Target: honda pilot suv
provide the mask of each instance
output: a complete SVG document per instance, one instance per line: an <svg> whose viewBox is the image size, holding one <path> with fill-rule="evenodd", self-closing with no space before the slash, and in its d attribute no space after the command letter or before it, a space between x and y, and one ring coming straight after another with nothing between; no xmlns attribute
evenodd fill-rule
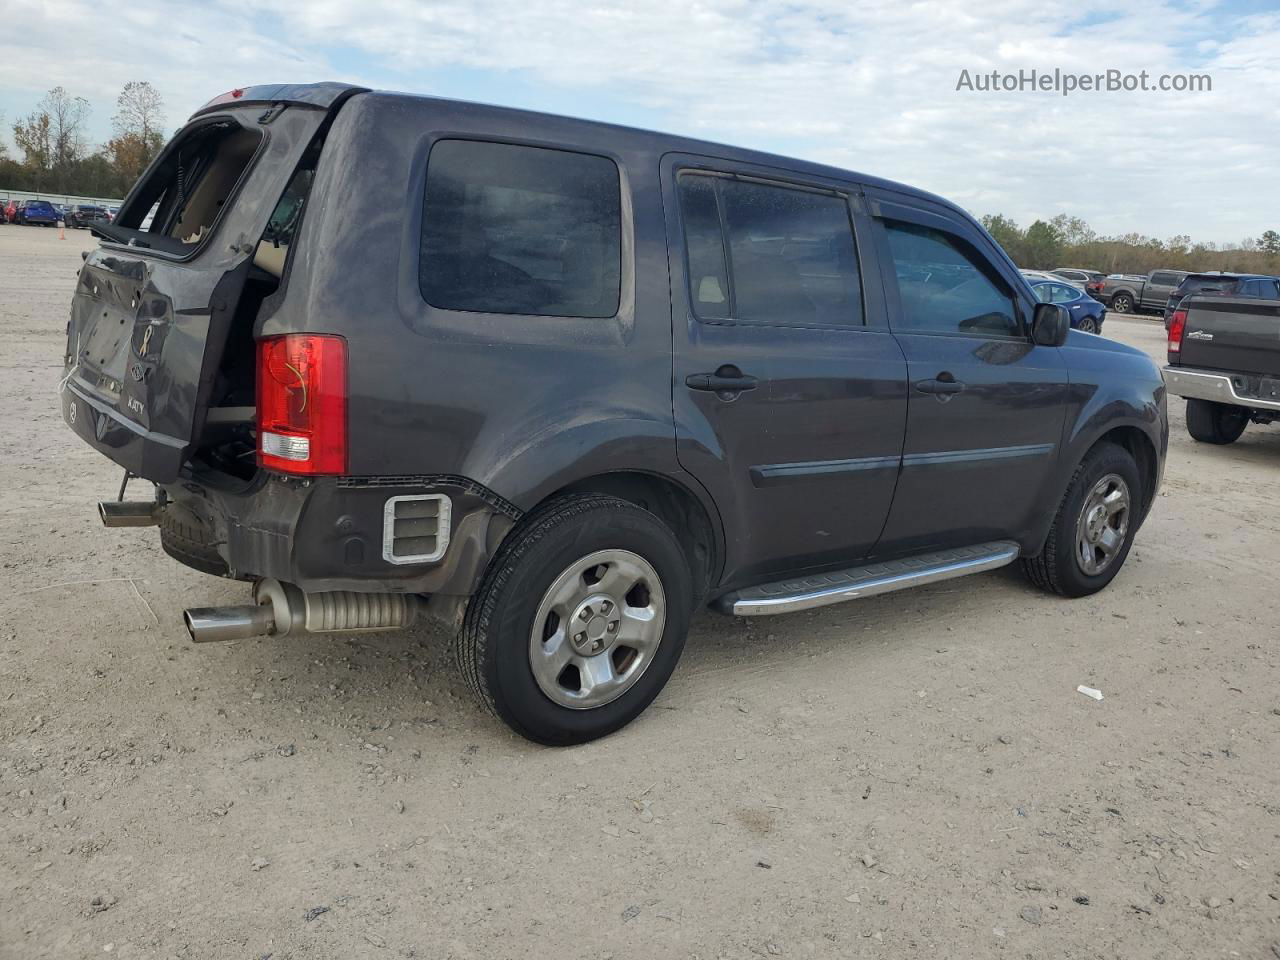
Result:
<svg viewBox="0 0 1280 960"><path fill-rule="evenodd" d="M1168 440L1164 385L1152 360L1129 347L1073 331L1061 305L1038 302L1018 270L975 220L951 203L903 185L821 165L650 132L474 104L326 84L239 88L200 108L139 180L83 265L74 296L60 397L65 422L86 442L156 490L153 498L100 503L107 526L157 526L162 549L194 569L252 583L252 603L185 611L194 641L405 627L425 611L455 626L458 663L479 698L521 735L550 745L582 742L616 730L642 712L670 678L699 605L741 617L782 614L1020 563L1036 586L1072 598L1099 591L1117 575L1158 490Z"/></svg>

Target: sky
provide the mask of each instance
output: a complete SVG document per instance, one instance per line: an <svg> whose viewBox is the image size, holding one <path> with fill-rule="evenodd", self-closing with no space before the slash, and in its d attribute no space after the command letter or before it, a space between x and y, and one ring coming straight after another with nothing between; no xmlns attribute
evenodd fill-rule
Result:
<svg viewBox="0 0 1280 960"><path fill-rule="evenodd" d="M163 94L170 131L209 97L241 85L329 80L541 110L685 134L810 159L919 186L949 198L977 215L1000 212L1022 224L1063 213L1081 217L1099 232L1233 243L1280 227L1275 174L1280 145L1280 2L1184 0L1003 0L935 2L904 0L702 0L601 3L569 0L328 0L189 3L177 0L0 0L0 111L12 153L11 125L58 83L91 103L90 139L105 141L119 88L128 80L148 80ZM1149 72L1152 85L1164 74L1208 74L1211 91L1054 92L956 89L963 77L1034 70L1082 75Z"/></svg>

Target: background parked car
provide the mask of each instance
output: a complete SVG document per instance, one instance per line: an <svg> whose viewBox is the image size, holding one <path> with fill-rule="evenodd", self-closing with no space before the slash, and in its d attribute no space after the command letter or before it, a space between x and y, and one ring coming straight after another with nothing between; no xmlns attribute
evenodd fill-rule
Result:
<svg viewBox="0 0 1280 960"><path fill-rule="evenodd" d="M70 204L63 210L63 218L66 226L70 228L87 228L93 221L110 221L105 207L85 204Z"/></svg>
<svg viewBox="0 0 1280 960"><path fill-rule="evenodd" d="M1164 310L1164 326L1169 329L1172 315L1185 298L1194 295L1213 295L1254 299L1280 299L1277 278L1264 275L1219 273L1188 274L1170 296Z"/></svg>
<svg viewBox="0 0 1280 960"><path fill-rule="evenodd" d="M6 219L9 223L16 223L16 214L18 201L9 198L4 207Z"/></svg>
<svg viewBox="0 0 1280 960"><path fill-rule="evenodd" d="M1082 286L1085 292L1096 299L1103 289L1106 277L1101 272L1077 268L1057 268L1050 273L1067 280L1074 285Z"/></svg>
<svg viewBox="0 0 1280 960"><path fill-rule="evenodd" d="M55 205L48 201L40 200L21 201L17 208L17 214L15 222L28 225L54 226L62 216Z"/></svg>
<svg viewBox="0 0 1280 960"><path fill-rule="evenodd" d="M1143 310L1163 310L1168 298L1181 281L1188 275L1188 271L1157 270L1144 277L1136 277L1128 275L1108 275L1097 298L1118 313L1139 312Z"/></svg>
<svg viewBox="0 0 1280 960"><path fill-rule="evenodd" d="M1031 281L1032 291L1041 302L1059 304L1067 308L1070 315L1072 327L1087 333L1100 334L1106 313L1106 306L1089 296L1080 289L1058 278Z"/></svg>

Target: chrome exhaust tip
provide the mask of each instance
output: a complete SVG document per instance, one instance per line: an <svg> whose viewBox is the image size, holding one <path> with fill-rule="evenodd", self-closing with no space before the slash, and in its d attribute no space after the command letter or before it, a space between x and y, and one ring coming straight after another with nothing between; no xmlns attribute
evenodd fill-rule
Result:
<svg viewBox="0 0 1280 960"><path fill-rule="evenodd" d="M104 527L142 527L158 525L160 504L155 501L100 501L98 505L98 511Z"/></svg>
<svg viewBox="0 0 1280 960"><path fill-rule="evenodd" d="M184 623L192 641L197 643L245 639L275 633L275 618L271 605L250 605L186 609L183 614Z"/></svg>

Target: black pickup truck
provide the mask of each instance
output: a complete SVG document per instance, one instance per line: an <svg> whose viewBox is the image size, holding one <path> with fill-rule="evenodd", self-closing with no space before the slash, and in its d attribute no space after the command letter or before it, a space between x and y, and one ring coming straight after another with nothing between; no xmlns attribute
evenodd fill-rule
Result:
<svg viewBox="0 0 1280 960"><path fill-rule="evenodd" d="M1280 299L1195 295L1184 300L1171 316L1168 335L1168 364L1163 371L1168 393L1187 398L1186 420L1189 434L1198 441L1216 444L1232 443L1239 438L1249 423L1268 424L1280 418Z"/></svg>

